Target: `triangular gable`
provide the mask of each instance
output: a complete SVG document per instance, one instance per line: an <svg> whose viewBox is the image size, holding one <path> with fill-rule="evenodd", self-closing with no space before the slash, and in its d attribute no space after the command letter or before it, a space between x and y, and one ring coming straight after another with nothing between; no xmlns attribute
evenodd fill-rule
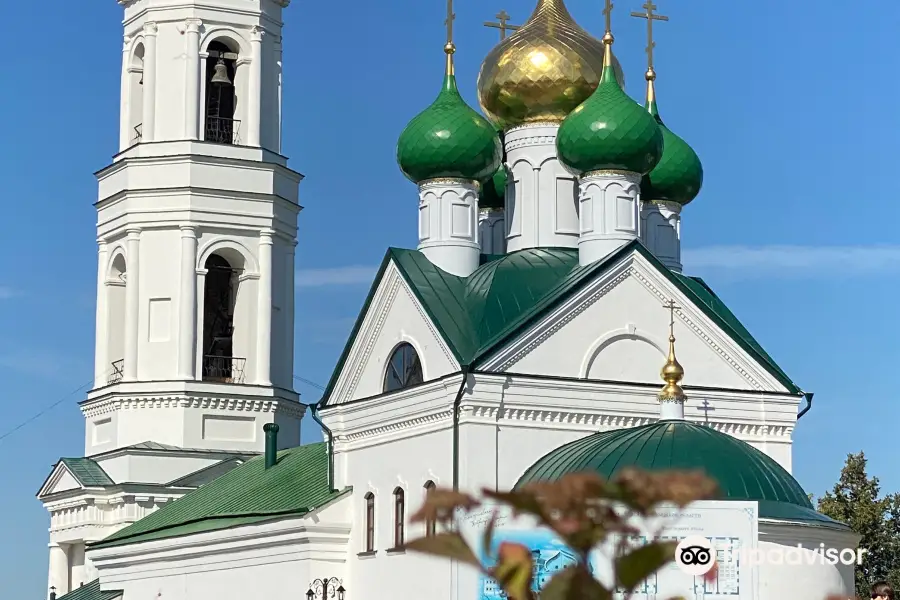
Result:
<svg viewBox="0 0 900 600"><path fill-rule="evenodd" d="M544 322L555 311L564 311L568 314L575 309L567 304L602 279L609 276L611 270L621 265L623 260L635 253L640 256L649 267L679 292L723 333L739 347L760 370L765 372L792 394L803 393L764 350L734 315L702 280L675 273L666 267L640 243L632 242L603 260L589 266L577 282L554 298L548 298L543 311L533 314L527 321L522 323L487 354L482 357L480 365L490 370L501 367L500 356L513 352L512 348L524 338L537 325Z"/></svg>
<svg viewBox="0 0 900 600"><path fill-rule="evenodd" d="M381 394L385 365L393 349L401 342L411 343L420 355L426 378L431 381L460 369L457 349L449 340L461 333L453 329L452 304L442 304L442 299L452 298L453 276L442 272L418 272L402 250L389 249L323 395L324 403L346 402L358 398ZM423 295L433 307L444 307L440 327L423 302Z"/></svg>
<svg viewBox="0 0 900 600"><path fill-rule="evenodd" d="M536 248L499 256L483 257L483 265L469 278L461 278L447 273L435 266L420 252L393 248L388 251L355 326L323 397L328 400L388 265L395 265L460 364L476 368L518 336L521 331L535 323L602 274L629 253L637 251L658 271L694 303L748 354L792 393L802 393L798 388L703 281L672 272L635 239L604 259L587 266L579 266L577 249Z"/></svg>
<svg viewBox="0 0 900 600"><path fill-rule="evenodd" d="M91 487L102 487L114 485L113 481L95 461L89 458L61 458L45 481L38 493L38 497L43 497L52 494L75 489L81 489Z"/></svg>

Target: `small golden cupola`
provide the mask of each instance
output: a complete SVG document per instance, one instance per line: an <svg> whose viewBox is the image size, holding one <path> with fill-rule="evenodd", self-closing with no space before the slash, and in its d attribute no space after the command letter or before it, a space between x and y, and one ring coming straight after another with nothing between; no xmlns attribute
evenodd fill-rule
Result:
<svg viewBox="0 0 900 600"><path fill-rule="evenodd" d="M604 44L589 34L574 21L562 0L539 0L535 10L527 22L493 49L484 60L478 80L479 102L484 113L498 128L505 130L528 123L561 123L569 113L590 96L599 84L603 68ZM614 57L613 66L620 85L625 85L620 63Z"/></svg>
<svg viewBox="0 0 900 600"><path fill-rule="evenodd" d="M661 377L666 383L658 395L661 406L660 420L684 420L684 404L687 398L685 393L680 384L684 377L684 369L677 360L675 353L674 318L674 311L679 308L672 299L663 305L670 313L669 338L669 348L666 362L661 371Z"/></svg>

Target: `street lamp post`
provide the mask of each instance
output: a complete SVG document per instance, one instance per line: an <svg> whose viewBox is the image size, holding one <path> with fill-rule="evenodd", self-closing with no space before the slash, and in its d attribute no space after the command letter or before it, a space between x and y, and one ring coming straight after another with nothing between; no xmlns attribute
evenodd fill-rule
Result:
<svg viewBox="0 0 900 600"><path fill-rule="evenodd" d="M345 589L342 585L342 581L334 576L330 578L316 579L311 583L306 595L307 600L345 600Z"/></svg>

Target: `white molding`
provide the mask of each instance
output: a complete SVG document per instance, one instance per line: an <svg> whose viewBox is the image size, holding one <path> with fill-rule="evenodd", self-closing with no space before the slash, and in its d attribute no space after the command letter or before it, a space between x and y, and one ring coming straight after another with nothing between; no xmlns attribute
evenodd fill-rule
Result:
<svg viewBox="0 0 900 600"><path fill-rule="evenodd" d="M662 303L673 298L682 308L675 313L682 322L755 390L785 392L786 388L773 377L746 352L673 285L659 277L652 265L635 251L620 260L550 313L544 316L540 321L494 352L483 364L482 370L500 372L513 370L514 365L520 361L613 289L629 278L633 278Z"/></svg>
<svg viewBox="0 0 900 600"><path fill-rule="evenodd" d="M208 396L192 397L180 395L164 396L146 395L148 396L116 397L106 398L83 404L81 410L86 419L123 410L131 410L165 408L199 408L235 412L258 413L276 413L288 415L297 418L302 418L306 410L306 406L298 402L281 399L247 399Z"/></svg>

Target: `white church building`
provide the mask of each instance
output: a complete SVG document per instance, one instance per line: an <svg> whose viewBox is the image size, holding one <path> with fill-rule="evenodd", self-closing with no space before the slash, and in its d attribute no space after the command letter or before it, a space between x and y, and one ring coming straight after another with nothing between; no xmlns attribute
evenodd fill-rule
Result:
<svg viewBox="0 0 900 600"><path fill-rule="evenodd" d="M703 468L720 483L722 498L704 508L752 507L752 525L742 543L757 547L855 547L859 537L816 511L791 474L792 432L811 399L771 358L704 281L681 272L681 211L700 191L703 172L694 150L664 126L657 109L652 62L648 71L646 106L626 97L609 24L601 41L577 26L561 0L539 0L531 19L487 55L477 85L483 116L464 104L456 88L452 39L447 43L443 86L435 65L436 102L411 122L397 143L400 168L419 187L419 248L389 248L321 402L307 407L293 390L295 261L300 176L281 154L282 13L290 0L118 0L124 8L119 153L100 171L97 210L98 272L94 386L80 406L86 422L84 456L60 458L37 494L50 514L48 598L59 600L240 600L289 594L315 600L366 600L384 596L401 581L404 595L452 600L481 598L487 586L458 564L404 552L404 541L433 532L408 520L431 487L503 489L589 467L609 477L622 467ZM762 566L737 591L696 593L694 597L777 600L852 591L852 565ZM678 336L678 356L687 373L682 395L660 396L660 367L675 365L669 325ZM325 442L301 444L300 422L308 410L323 429ZM550 61L535 72L535 53ZM698 443L711 454L698 463Z"/></svg>

